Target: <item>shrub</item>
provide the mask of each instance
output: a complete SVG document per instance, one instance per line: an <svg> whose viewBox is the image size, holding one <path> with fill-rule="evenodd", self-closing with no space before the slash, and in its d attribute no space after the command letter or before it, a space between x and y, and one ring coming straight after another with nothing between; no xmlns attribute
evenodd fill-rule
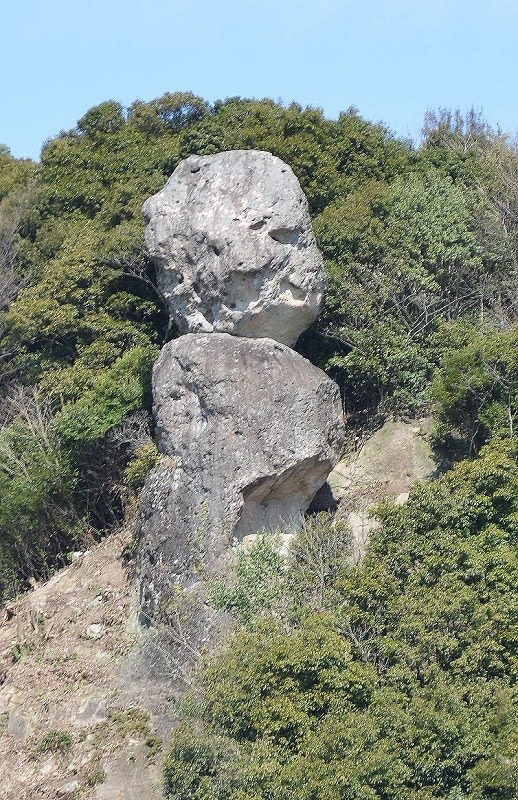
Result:
<svg viewBox="0 0 518 800"><path fill-rule="evenodd" d="M280 542L279 536L274 534L261 534L249 549L236 548L234 561L235 571L235 578L232 582L221 578L213 582L209 591L209 598L218 609L231 612L244 624L252 624L259 616L271 614L281 601L283 592L283 575L285 571L285 561L279 552Z"/></svg>
<svg viewBox="0 0 518 800"><path fill-rule="evenodd" d="M40 754L51 752L58 753L66 753L71 749L73 741L71 734L65 731L54 729L50 729L40 740L36 748L36 752Z"/></svg>

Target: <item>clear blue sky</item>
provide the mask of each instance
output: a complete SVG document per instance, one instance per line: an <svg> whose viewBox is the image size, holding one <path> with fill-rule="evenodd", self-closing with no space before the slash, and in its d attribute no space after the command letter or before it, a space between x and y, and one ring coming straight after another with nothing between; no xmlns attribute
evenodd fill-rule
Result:
<svg viewBox="0 0 518 800"><path fill-rule="evenodd" d="M296 102L321 107L330 118L352 105L368 120L385 122L397 135L417 137L427 108L481 108L490 123L514 134L518 128L518 2L514 0L261 0L15 0L9 0L2 9L0 141L8 145L15 156L38 158L42 141L74 126L85 111L103 100L114 99L126 106L136 99L151 100L167 91L190 90L210 101L236 95Z"/></svg>

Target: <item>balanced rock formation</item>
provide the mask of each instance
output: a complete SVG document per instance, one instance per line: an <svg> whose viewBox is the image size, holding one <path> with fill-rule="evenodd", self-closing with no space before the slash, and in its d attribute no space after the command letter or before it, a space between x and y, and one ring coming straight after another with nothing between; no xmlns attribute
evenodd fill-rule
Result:
<svg viewBox="0 0 518 800"><path fill-rule="evenodd" d="M306 200L299 183L289 166L270 153L250 150L224 152L208 156L192 156L181 162L162 190L147 200L143 207L147 248L157 267L158 283L180 332L224 332L246 337L268 337L291 346L318 316L323 298L324 282L323 262L313 235Z"/></svg>
<svg viewBox="0 0 518 800"><path fill-rule="evenodd" d="M151 622L146 639L147 664L158 663L166 651L181 671L195 648L215 641L222 628L221 616L206 601L208 576L220 575L230 568L230 544L265 531L297 532L303 524L303 515L340 454L343 419L338 388L324 373L289 348L318 315L324 286L322 261L313 237L305 198L291 168L267 152L233 151L206 157L190 157L180 164L162 191L144 203L147 245L175 325L184 335L165 345L154 368L153 389L157 444L162 458L147 480L141 499L141 535L138 560L141 621ZM169 634L163 642L163 619Z"/></svg>
<svg viewBox="0 0 518 800"><path fill-rule="evenodd" d="M263 531L299 531L303 514L335 463L341 442L343 422L338 387L320 370L289 348L270 339L249 339L214 333L182 336L164 346L153 372L154 408L158 448L166 457L148 480L142 501L146 535L141 547L141 577L144 612L151 617L158 606L195 578L201 562L208 569L227 553L232 540Z"/></svg>

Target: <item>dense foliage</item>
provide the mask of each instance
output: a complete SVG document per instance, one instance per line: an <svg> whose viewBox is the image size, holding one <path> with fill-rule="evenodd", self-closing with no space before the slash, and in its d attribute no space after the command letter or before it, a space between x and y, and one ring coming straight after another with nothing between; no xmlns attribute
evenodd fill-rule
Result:
<svg viewBox="0 0 518 800"><path fill-rule="evenodd" d="M338 539L342 553L347 553L341 531L324 518L316 519L295 543L290 560L275 575L266 540L240 559L235 585L213 597L223 607L233 607L243 623L222 654L204 667L196 723L190 718L175 732L165 768L166 797L205 800L283 800L321 798L325 800L402 800L515 798L518 791L518 710L516 692L518 661L518 557L518 466L516 445L496 440L473 461L463 462L437 482L415 489L405 507L386 505L378 510L383 527L375 533L364 565L355 568L336 561L336 548L315 546ZM267 566L270 591L254 590L254 573ZM320 575L325 574L324 591L317 590Z"/></svg>

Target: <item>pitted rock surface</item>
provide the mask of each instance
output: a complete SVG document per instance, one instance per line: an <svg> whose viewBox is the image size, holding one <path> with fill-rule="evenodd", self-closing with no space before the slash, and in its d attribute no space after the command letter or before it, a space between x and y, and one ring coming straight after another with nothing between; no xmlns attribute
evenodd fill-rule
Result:
<svg viewBox="0 0 518 800"><path fill-rule="evenodd" d="M337 386L324 373L291 349L270 339L245 339L224 334L185 335L165 345L155 366L153 376L154 409L158 447L164 458L148 479L141 502L144 532L140 553L140 576L144 612L152 617L154 609L180 588L194 587L199 578L200 563L207 569L224 558L233 539L262 531L283 529L285 533L300 529L304 511L338 459L343 428L342 409Z"/></svg>
<svg viewBox="0 0 518 800"><path fill-rule="evenodd" d="M322 258L318 250L312 230L305 196L291 168L278 158L266 152L249 150L224 152L208 156L192 156L181 162L162 190L144 203L143 212L146 223L146 242L149 253L157 265L158 284L167 301L172 318L181 332L224 332L245 337L268 337L291 346L319 315L325 282Z"/></svg>

